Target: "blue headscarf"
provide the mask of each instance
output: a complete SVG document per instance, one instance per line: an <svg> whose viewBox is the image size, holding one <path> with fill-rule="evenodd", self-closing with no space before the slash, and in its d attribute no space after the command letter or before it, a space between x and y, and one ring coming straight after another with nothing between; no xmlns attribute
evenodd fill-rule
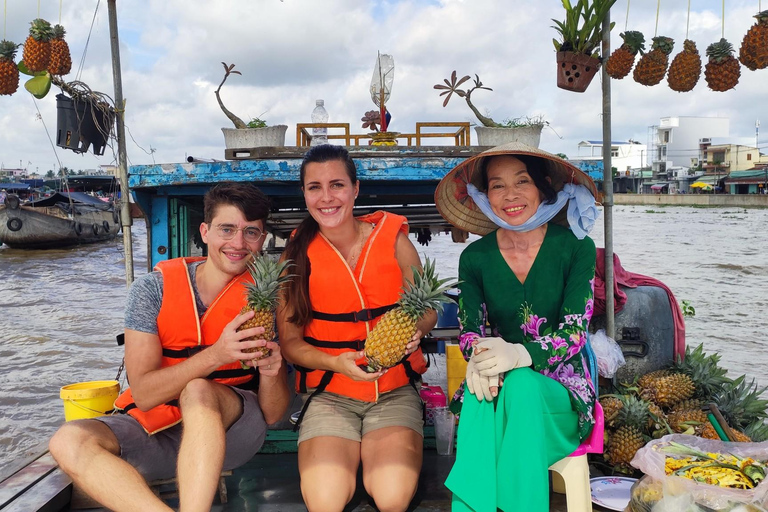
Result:
<svg viewBox="0 0 768 512"><path fill-rule="evenodd" d="M562 190L558 192L555 202L551 204L541 203L532 217L519 226L513 226L507 223L494 213L488 199L487 195L471 183L467 183L467 192L479 209L494 223L501 228L519 232L527 232L539 227L548 222L568 203L567 218L570 228L578 239L583 239L592 229L599 214L594 198L590 192L585 186L566 183Z"/></svg>

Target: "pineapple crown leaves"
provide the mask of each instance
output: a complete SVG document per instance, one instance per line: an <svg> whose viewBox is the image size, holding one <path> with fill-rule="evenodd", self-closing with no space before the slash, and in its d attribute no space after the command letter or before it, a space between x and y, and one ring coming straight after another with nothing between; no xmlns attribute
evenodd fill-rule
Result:
<svg viewBox="0 0 768 512"><path fill-rule="evenodd" d="M31 28L30 26L29 35L37 41L48 41L52 38L53 34L53 28L49 22L41 18L39 18L30 22Z"/></svg>
<svg viewBox="0 0 768 512"><path fill-rule="evenodd" d="M252 310L273 310L280 304L280 291L285 284L296 275L287 273L287 270L294 265L291 260L277 261L265 256L253 255L252 260L248 262L247 269L254 282L245 284L246 301Z"/></svg>
<svg viewBox="0 0 768 512"><path fill-rule="evenodd" d="M706 53L710 60L719 63L729 58L733 58L734 49L733 45L724 38L721 38L718 42L710 44L707 48Z"/></svg>
<svg viewBox="0 0 768 512"><path fill-rule="evenodd" d="M664 36L657 36L652 39L653 41L652 48L660 50L667 55L671 54L673 50L674 46L674 39Z"/></svg>
<svg viewBox="0 0 768 512"><path fill-rule="evenodd" d="M754 421L748 425L744 429L744 434L750 437L753 442L762 442L768 440L768 425L761 419L759 419Z"/></svg>
<svg viewBox="0 0 768 512"><path fill-rule="evenodd" d="M768 24L768 10L764 10L753 16L758 20L758 24Z"/></svg>
<svg viewBox="0 0 768 512"><path fill-rule="evenodd" d="M19 46L11 41L6 40L2 40L0 43L0 58L4 58L10 61L13 61L16 55L17 50Z"/></svg>
<svg viewBox="0 0 768 512"><path fill-rule="evenodd" d="M690 53L694 53L698 55L698 50L694 41L687 39L683 42L684 50ZM695 310L693 310L693 314L695 315ZM693 307L689 305L687 305L691 308Z"/></svg>
<svg viewBox="0 0 768 512"><path fill-rule="evenodd" d="M645 40L644 36L641 32L637 31L627 31L620 34L620 35L624 41L624 45L626 45L630 52L634 54L640 53L641 55L644 54L645 46Z"/></svg>
<svg viewBox="0 0 768 512"><path fill-rule="evenodd" d="M622 403L622 407L619 412L617 418L618 425L627 425L635 427L639 430L644 431L650 416L649 407L649 402L632 395L620 395L619 398Z"/></svg>
<svg viewBox="0 0 768 512"><path fill-rule="evenodd" d="M766 410L768 406L768 400L761 397L768 387L759 388L754 379L747 383L745 374L724 385L721 391L716 394L713 399L728 423L739 430L758 419L762 420L768 417Z"/></svg>
<svg viewBox="0 0 768 512"><path fill-rule="evenodd" d="M438 279L435 269L435 261L426 257L423 271L413 266L413 282L408 282L402 287L401 297L398 304L405 314L414 319L420 318L427 310L432 309L439 311L443 311L443 304L452 300L443 294L459 282L451 282L453 278Z"/></svg>
<svg viewBox="0 0 768 512"><path fill-rule="evenodd" d="M62 25L58 24L57 24L53 26L53 38L56 39L63 39L66 33L66 31Z"/></svg>
<svg viewBox="0 0 768 512"><path fill-rule="evenodd" d="M726 377L727 371L719 366L721 356L716 353L709 355L705 354L703 350L703 344L699 344L694 350L689 346L686 347L685 359L682 359L679 355L671 368L671 370L688 375L694 382L696 390L694 397L706 400L711 400L714 395L717 394L730 379Z"/></svg>

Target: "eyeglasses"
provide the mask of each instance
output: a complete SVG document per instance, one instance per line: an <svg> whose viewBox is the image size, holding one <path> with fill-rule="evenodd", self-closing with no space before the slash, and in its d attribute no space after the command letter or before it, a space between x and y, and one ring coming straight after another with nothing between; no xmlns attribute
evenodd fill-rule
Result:
<svg viewBox="0 0 768 512"><path fill-rule="evenodd" d="M244 240L247 242L252 243L258 242L264 234L264 231L257 227L249 226L243 228L239 228L229 225L220 225L215 226L215 227L219 237L224 240L229 240L233 239L238 231L242 231Z"/></svg>

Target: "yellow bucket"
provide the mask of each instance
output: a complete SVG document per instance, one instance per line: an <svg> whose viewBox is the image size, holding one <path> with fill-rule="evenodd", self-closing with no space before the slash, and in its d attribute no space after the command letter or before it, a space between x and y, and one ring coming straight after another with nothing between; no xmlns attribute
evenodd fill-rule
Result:
<svg viewBox="0 0 768 512"><path fill-rule="evenodd" d="M120 387L118 381L94 381L71 384L61 388L60 397L63 401L66 421L98 417L111 412L114 407L114 403L118 396Z"/></svg>
<svg viewBox="0 0 768 512"><path fill-rule="evenodd" d="M451 399L465 377L467 364L462 354L458 344L446 344L446 357L447 377L448 397Z"/></svg>

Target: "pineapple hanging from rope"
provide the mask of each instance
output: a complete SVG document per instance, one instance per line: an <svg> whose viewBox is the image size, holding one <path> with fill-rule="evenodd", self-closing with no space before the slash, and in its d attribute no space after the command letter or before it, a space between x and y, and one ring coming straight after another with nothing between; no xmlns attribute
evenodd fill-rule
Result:
<svg viewBox="0 0 768 512"><path fill-rule="evenodd" d="M684 40L684 50L675 57L670 66L667 77L668 84L671 89L678 92L687 92L693 89L697 83L701 75L702 65L701 58L694 42L688 39Z"/></svg>
<svg viewBox="0 0 768 512"><path fill-rule="evenodd" d="M50 74L61 76L68 74L71 70L72 62L69 46L64 39L66 32L62 25L58 24L53 27L53 37L51 41L51 56L48 70Z"/></svg>
<svg viewBox="0 0 768 512"><path fill-rule="evenodd" d="M367 361L367 371L373 372L392 367L399 363L405 355L406 347L417 330L416 324L429 309L442 311L443 305L451 300L444 293L456 283L449 283L453 278L439 279L435 271L435 262L427 257L422 272L413 266L413 281L404 286L396 307L383 315L367 337L364 350Z"/></svg>
<svg viewBox="0 0 768 512"><path fill-rule="evenodd" d="M674 39L663 36L653 37L652 50L641 57L634 70L633 75L634 80L642 85L651 86L658 84L663 79L666 72L669 61L669 56L674 48Z"/></svg>
<svg viewBox="0 0 768 512"><path fill-rule="evenodd" d="M754 16L757 21L748 31L743 39L739 54L739 61L746 67L751 70L763 69L768 67L768 10L765 10Z"/></svg>
<svg viewBox="0 0 768 512"><path fill-rule="evenodd" d="M615 79L622 79L628 75L631 70L638 52L643 55L645 48L645 39L643 34L638 31L627 31L620 34L624 42L622 45L611 54L606 63L606 71L609 76Z"/></svg>
<svg viewBox="0 0 768 512"><path fill-rule="evenodd" d="M10 41L2 40L0 43L0 95L11 95L17 91L19 84L19 71L15 62L15 58L17 51L18 45Z"/></svg>
<svg viewBox="0 0 768 512"><path fill-rule="evenodd" d="M705 67L705 79L710 89L721 92L732 89L738 84L741 72L739 62L734 56L734 47L725 38L721 38L718 42L712 44L707 48L706 53L709 59Z"/></svg>
<svg viewBox="0 0 768 512"><path fill-rule="evenodd" d="M47 69L50 63L51 53L51 40L53 36L53 29L50 23L43 19L39 18L30 22L30 26L29 35L24 44L23 55L22 59L27 69L33 73L43 71Z"/></svg>

